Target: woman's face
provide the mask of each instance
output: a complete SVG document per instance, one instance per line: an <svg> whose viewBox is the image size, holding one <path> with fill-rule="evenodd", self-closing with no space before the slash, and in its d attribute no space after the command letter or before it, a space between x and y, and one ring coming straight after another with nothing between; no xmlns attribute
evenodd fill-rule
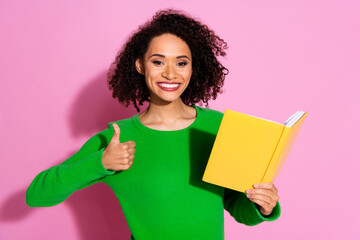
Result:
<svg viewBox="0 0 360 240"><path fill-rule="evenodd" d="M146 84L150 92L150 102L167 103L174 102L180 100L180 97L188 85L192 74L192 59L191 52L185 41L178 37L172 34L164 34L154 38L151 41L142 61L139 58L136 62L136 67L139 73L144 74L145 78Z"/></svg>

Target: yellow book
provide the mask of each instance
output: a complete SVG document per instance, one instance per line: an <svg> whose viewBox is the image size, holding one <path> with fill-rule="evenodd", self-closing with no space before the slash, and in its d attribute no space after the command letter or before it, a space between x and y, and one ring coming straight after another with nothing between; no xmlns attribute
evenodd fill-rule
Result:
<svg viewBox="0 0 360 240"><path fill-rule="evenodd" d="M303 111L299 111L294 114L283 124L226 109L207 164L202 180L204 181L231 189L243 192L248 189L251 189L255 183L264 182L274 182L280 171L290 151L292 146L308 112Z"/></svg>

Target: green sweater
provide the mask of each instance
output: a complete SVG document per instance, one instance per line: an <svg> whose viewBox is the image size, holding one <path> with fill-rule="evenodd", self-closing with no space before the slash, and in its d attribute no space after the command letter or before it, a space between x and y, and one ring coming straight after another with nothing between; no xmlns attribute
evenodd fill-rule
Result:
<svg viewBox="0 0 360 240"><path fill-rule="evenodd" d="M207 183L202 181L202 176L216 136L223 114L217 111L194 106L197 112L197 116L194 122L187 128L175 131L161 131L148 128L139 121L138 115L116 122L121 130L121 142L132 140L136 143L136 149L135 158L130 169L121 171L106 170L102 164L102 154L112 137L114 130L110 122L108 129L101 131L89 139L77 153L59 165L50 168L38 174L32 182L26 193L26 203L32 207L43 207L56 205L64 201L75 191L86 187L98 182L104 182L113 190L121 206L132 235L131 239L142 240L164 239L173 240L193 239L216 240L224 239L224 208L233 216L236 221L248 225L255 225L265 221L272 221L278 218L280 214L280 207L278 202L270 216L265 217L261 215L255 204L248 199L245 194Z"/></svg>

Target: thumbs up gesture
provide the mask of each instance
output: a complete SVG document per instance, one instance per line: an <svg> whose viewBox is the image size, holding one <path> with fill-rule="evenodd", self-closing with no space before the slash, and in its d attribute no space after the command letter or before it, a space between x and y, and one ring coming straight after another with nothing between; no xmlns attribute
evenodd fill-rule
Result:
<svg viewBox="0 0 360 240"><path fill-rule="evenodd" d="M117 124L113 123L114 131L113 137L103 153L102 162L105 169L117 171L129 169L132 165L134 157L135 149L135 142L131 141L120 143L120 129Z"/></svg>

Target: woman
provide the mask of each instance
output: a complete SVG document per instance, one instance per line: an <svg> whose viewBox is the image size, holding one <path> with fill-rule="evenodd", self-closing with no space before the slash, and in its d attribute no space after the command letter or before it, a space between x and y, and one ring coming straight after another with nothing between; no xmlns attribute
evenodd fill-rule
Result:
<svg viewBox="0 0 360 240"><path fill-rule="evenodd" d="M109 85L114 97L128 105L132 103L138 111L144 101L150 101L149 107L143 112L132 117L109 124L109 128L100 132L89 139L77 153L59 165L44 171L37 175L27 190L26 200L29 206L51 206L61 203L75 191L98 182L106 182L115 193L121 205L132 235L131 239L141 240L148 239L224 239L224 207L239 222L249 225L253 225L277 219L280 213L277 191L273 183L259 183L245 194L207 183L201 180L223 113L193 105L201 101L207 104L208 100L215 99L223 84L227 69L218 62L216 56L225 56L226 43L205 25L179 12L171 10L157 12L152 20L139 28L137 32L133 34L117 57L109 74Z"/></svg>

